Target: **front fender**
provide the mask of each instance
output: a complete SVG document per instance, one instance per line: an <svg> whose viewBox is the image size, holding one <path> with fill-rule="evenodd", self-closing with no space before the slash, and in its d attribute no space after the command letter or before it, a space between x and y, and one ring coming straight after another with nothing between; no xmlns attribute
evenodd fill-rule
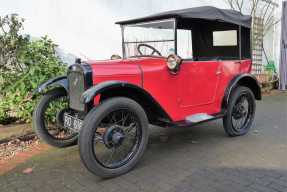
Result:
<svg viewBox="0 0 287 192"><path fill-rule="evenodd" d="M96 85L90 88L83 93L80 100L83 103L87 103L91 102L94 97L104 91L112 88L121 87L131 86L135 87L137 86L127 83L129 82L119 81L107 81Z"/></svg>
<svg viewBox="0 0 287 192"><path fill-rule="evenodd" d="M90 88L83 93L80 99L80 101L84 104L86 104L92 102L95 97L100 94L104 95L108 93L112 95L117 95L117 94L119 90L123 91L127 91L122 93L117 96L120 96L129 97L137 102L146 110L148 114L146 115L151 116L152 114L156 114L163 118L164 119L168 122L172 121L170 117L166 112L154 98L148 92L138 85L132 84L126 81L121 81L114 80L110 81L106 81L98 84ZM150 118L150 119L154 118L154 116ZM132 97L135 96L137 97ZM150 114L148 113L151 112Z"/></svg>
<svg viewBox="0 0 287 192"><path fill-rule="evenodd" d="M50 79L47 81L38 86L37 89L35 89L33 93L35 94L38 93L43 93L45 89L49 88L48 87L54 86L63 87L68 93L68 83L67 76L60 76L58 77L57 77Z"/></svg>

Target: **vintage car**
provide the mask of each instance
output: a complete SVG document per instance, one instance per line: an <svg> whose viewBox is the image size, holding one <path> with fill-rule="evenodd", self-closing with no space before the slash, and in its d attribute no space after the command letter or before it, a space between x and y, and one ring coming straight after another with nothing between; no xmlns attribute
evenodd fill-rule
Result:
<svg viewBox="0 0 287 192"><path fill-rule="evenodd" d="M147 146L149 134L148 128L149 124L170 127L184 127L220 118L223 118L223 127L228 136L241 136L248 132L254 120L255 110L255 100L261 100L261 89L255 77L250 74L252 66L250 36L251 17L232 10L226 10L213 7L199 7L180 10L170 11L141 18L119 22L122 32L122 58L118 55L113 55L110 60L100 61L82 61L78 58L74 65L69 66L66 76L57 77L46 82L39 86L37 91L43 94L33 113L33 124L40 138L52 146L61 147L67 147L78 143L81 159L86 168L94 174L104 178L117 176L126 173L134 167L142 156Z"/></svg>

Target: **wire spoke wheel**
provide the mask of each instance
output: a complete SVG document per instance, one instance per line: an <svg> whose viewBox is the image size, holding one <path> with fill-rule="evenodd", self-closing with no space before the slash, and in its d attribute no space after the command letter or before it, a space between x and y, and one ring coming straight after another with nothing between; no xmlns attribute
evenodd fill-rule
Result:
<svg viewBox="0 0 287 192"><path fill-rule="evenodd" d="M242 93L238 98L236 101L234 106L232 110L232 124L233 128L237 131L240 131L246 127L252 119L253 115L253 107L251 103L252 102L252 98L248 94L244 93Z"/></svg>
<svg viewBox="0 0 287 192"><path fill-rule="evenodd" d="M78 133L76 133L71 130L64 128L64 116L65 112L70 112L68 100L66 91L61 88L56 88L47 91L40 99L33 113L33 126L38 136L47 143L55 147L61 148L71 146L77 144L78 137Z"/></svg>
<svg viewBox="0 0 287 192"><path fill-rule="evenodd" d="M232 115L232 119L233 127L236 129L240 129L245 122L246 122L248 110L248 102L246 96L242 95L238 100L236 104L233 109Z"/></svg>
<svg viewBox="0 0 287 192"><path fill-rule="evenodd" d="M134 168L144 153L148 142L148 120L144 109L135 101L131 99L123 97L113 97L115 98L110 98L104 101L90 111L85 118L84 123L79 136L79 145L80 157L86 168L93 173L103 178L109 178L124 174Z"/></svg>
<svg viewBox="0 0 287 192"><path fill-rule="evenodd" d="M55 99L51 101L45 106L43 116L44 121L44 125L49 135L58 140L67 140L72 138L76 136L78 134L76 133L70 129L65 128L63 125L63 120L64 112L68 111L69 105L68 101L67 96L63 96L61 97L55 98Z"/></svg>
<svg viewBox="0 0 287 192"><path fill-rule="evenodd" d="M236 88L235 88L231 95L226 114L223 119L224 128L226 133L230 136L240 136L245 134L249 131L254 120L256 104L255 102L255 98L253 93L248 87L240 86Z"/></svg>
<svg viewBox="0 0 287 192"><path fill-rule="evenodd" d="M133 156L137 150L139 146L141 137L141 131L139 121L135 114L126 109L121 109L113 111L106 116L101 122L98 127L94 136L94 146L93 144L95 158L101 165L107 168L116 168L121 166L127 163Z"/></svg>

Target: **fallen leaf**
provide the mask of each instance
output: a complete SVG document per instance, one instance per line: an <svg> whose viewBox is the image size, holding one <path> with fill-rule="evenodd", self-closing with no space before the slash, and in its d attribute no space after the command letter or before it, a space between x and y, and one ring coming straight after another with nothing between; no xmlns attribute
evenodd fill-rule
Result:
<svg viewBox="0 0 287 192"><path fill-rule="evenodd" d="M254 134L258 134L260 132L258 130L254 130L253 132Z"/></svg>
<svg viewBox="0 0 287 192"><path fill-rule="evenodd" d="M27 168L23 170L22 173L27 174L29 174L33 172L33 169L31 168Z"/></svg>

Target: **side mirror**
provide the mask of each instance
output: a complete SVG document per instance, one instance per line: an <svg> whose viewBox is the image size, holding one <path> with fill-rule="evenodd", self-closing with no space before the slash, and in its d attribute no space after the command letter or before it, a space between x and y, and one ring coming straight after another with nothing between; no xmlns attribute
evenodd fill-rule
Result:
<svg viewBox="0 0 287 192"><path fill-rule="evenodd" d="M178 56L175 54L170 54L167 58L167 66L169 70L172 74L177 74L177 72L178 72L180 68L180 64L182 63L182 59Z"/></svg>
<svg viewBox="0 0 287 192"><path fill-rule="evenodd" d="M111 56L111 60L123 59L121 57L121 56L115 54Z"/></svg>

